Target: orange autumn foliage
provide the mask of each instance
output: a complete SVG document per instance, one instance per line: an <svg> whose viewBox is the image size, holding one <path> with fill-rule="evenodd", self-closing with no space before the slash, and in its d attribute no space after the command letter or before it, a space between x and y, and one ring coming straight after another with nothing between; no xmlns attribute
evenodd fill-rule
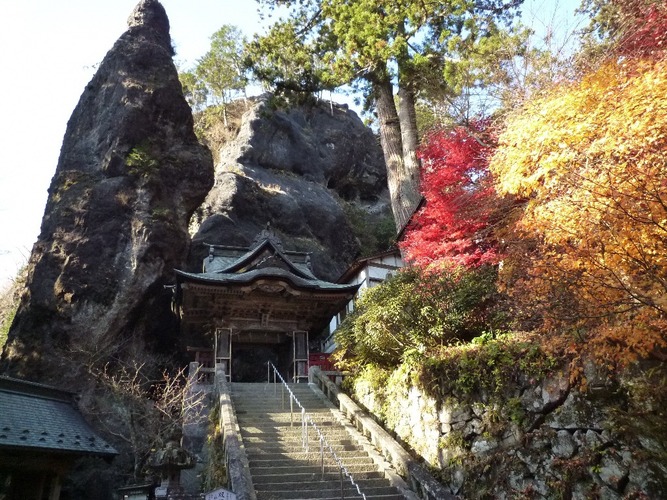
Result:
<svg viewBox="0 0 667 500"><path fill-rule="evenodd" d="M551 340L574 354L592 354L612 365L655 354L667 346L667 60L609 61L578 83L531 103L509 119L506 130L499 138L500 145L490 163L490 168L497 181L497 192L527 199L523 214L515 228L521 244L509 245L503 271L506 282L525 317L540 318L542 331L554 333Z"/></svg>

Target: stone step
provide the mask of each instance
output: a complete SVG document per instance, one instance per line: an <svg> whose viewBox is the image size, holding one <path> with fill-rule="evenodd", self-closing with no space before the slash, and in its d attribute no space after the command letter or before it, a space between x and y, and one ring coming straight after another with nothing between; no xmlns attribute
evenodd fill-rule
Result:
<svg viewBox="0 0 667 500"><path fill-rule="evenodd" d="M289 412L282 414L273 413L264 415L260 414L249 415L237 414L237 421L251 428L256 426L258 430L263 430L273 425L281 427L290 427L290 423L293 428L297 423L300 427L302 422L301 413L290 415ZM333 426L337 428L341 427L340 423L332 413L327 414L311 414L309 419L307 415L305 420L309 425L311 421L317 426L321 425L329 427Z"/></svg>
<svg viewBox="0 0 667 500"><path fill-rule="evenodd" d="M232 384L232 399L258 500L283 499L299 500L314 499L341 499L340 468L326 446L324 452L324 482L322 476L320 441L318 433L308 421L308 453L302 446L302 432L301 409L294 403L291 416L287 392L283 396L281 387L259 383L255 384ZM289 387L336 454L368 499L398 500L404 498L397 489L393 487L363 446L341 424L332 406L305 384L296 384ZM362 498L347 478L343 476L344 495L345 499Z"/></svg>
<svg viewBox="0 0 667 500"><path fill-rule="evenodd" d="M323 500L341 500L341 492L340 487L337 489L321 489L301 491L287 490L257 491L257 500L276 500L280 499L291 500L310 500L314 499ZM394 488L386 488L387 492L383 489L378 489L378 493L370 492L362 490L368 500L372 499L383 500L404 500L405 496L398 494ZM363 499L354 487L353 489L344 490L344 499Z"/></svg>
<svg viewBox="0 0 667 500"><path fill-rule="evenodd" d="M290 396L288 392L275 394L271 391L266 393L255 393L233 394L231 396L232 401L244 404L254 405L264 403L271 405L276 405L276 404L289 406L290 402ZM315 404L320 404L323 402L322 398L311 391L310 394L300 394L292 393L297 401L293 401L293 405L297 405L297 402L303 405L306 403Z"/></svg>
<svg viewBox="0 0 667 500"><path fill-rule="evenodd" d="M260 416L256 416L237 419L239 426L255 427L259 429L264 429L270 426L291 427L301 426L302 424L301 416L293 416L291 419L289 414L281 416L275 416L264 418ZM315 416L310 420L306 420L307 424L313 423L318 427L333 426L341 425L335 419L330 416L326 417L319 417Z"/></svg>
<svg viewBox="0 0 667 500"><path fill-rule="evenodd" d="M319 450L314 451L312 450L308 453L300 449L296 451L288 452L275 452L256 448L252 449L246 448L246 454L249 461L275 461L285 459L302 459L307 460L315 455L319 456ZM336 454L345 464L350 460L365 460L370 459L365 451L353 450L337 450Z"/></svg>
<svg viewBox="0 0 667 500"><path fill-rule="evenodd" d="M339 439L351 439L350 435L345 429L332 426L318 426L316 430L310 423L305 430L300 423L297 425L289 426L283 426L278 430L274 429L259 429L251 426L242 428L241 435L244 438L259 438L276 441L283 439L293 439L297 438L301 439L303 433L305 432L310 440L315 439L319 439L320 433L326 440Z"/></svg>
<svg viewBox="0 0 667 500"><path fill-rule="evenodd" d="M233 401L234 407L236 412L241 414L264 413L290 413L290 408L289 404L284 406L280 403L272 404L265 404L261 405L255 404L239 404ZM321 406L314 402L301 404L305 408L306 412L312 412L323 413L332 410L327 406ZM292 413L301 413L301 408L295 404L292 407Z"/></svg>
<svg viewBox="0 0 667 500"><path fill-rule="evenodd" d="M256 395L268 395L280 397L283 393L288 395L289 391L281 385L275 388L273 384L269 385L264 384L259 387L253 387L233 386L231 392L231 396ZM309 397L318 396L318 395L314 393L309 385L303 385L299 384L298 386L290 386L289 389L297 398L301 395Z"/></svg>
<svg viewBox="0 0 667 500"><path fill-rule="evenodd" d="M267 397L281 398L284 394L286 398L291 393L285 389L263 386L265 387L249 390L233 388L231 394L232 397L255 396L261 395L266 398ZM318 395L314 393L310 387L306 386L305 389L303 387L297 388L290 387L290 390L293 395L298 398L301 396L311 398L314 396L318 398Z"/></svg>
<svg viewBox="0 0 667 500"><path fill-rule="evenodd" d="M267 428L269 427L258 428L254 426L249 427L249 431L243 430L242 436L253 437L260 437L265 436L279 440L282 438L297 435L300 437L302 433L302 424L300 423L290 426L288 421L286 425L281 425L276 433L276 427ZM349 433L341 433L339 429L333 426L318 426L318 430L326 437L329 436L333 439L342 438L349 438ZM310 424L307 431L309 438L318 435L315 429Z"/></svg>
<svg viewBox="0 0 667 500"><path fill-rule="evenodd" d="M340 491L329 490L323 491L318 490L304 495L296 496L299 493L287 492L277 492L286 496L280 496L274 492L257 492L257 500L276 500L280 499L291 500L341 500ZM405 500L404 496L399 494L383 495L371 495L365 494L365 497L361 496L355 490L354 494L350 493L345 493L344 499L349 500L362 500L366 497L366 500Z"/></svg>
<svg viewBox="0 0 667 500"><path fill-rule="evenodd" d="M279 393L276 395L272 393L265 393L255 394L248 393L244 394L231 395L232 401L241 404L246 404L251 406L260 404L275 405L284 405L289 409L290 401L290 397L288 393L283 394ZM292 400L293 406L298 406L299 403L303 406L312 405L322 405L323 401L322 398L312 393L310 394L294 394L296 401Z"/></svg>
<svg viewBox="0 0 667 500"><path fill-rule="evenodd" d="M253 458L248 458L250 465L260 467L268 467L280 463L285 460L299 460L303 463L308 464L320 464L321 457L319 451L315 452L294 454L290 456L279 454L275 454L268 458L263 458L263 455L257 455ZM368 465L375 466L375 463L370 456L363 456L352 455L348 456L338 456L346 467L357 465ZM325 453L324 459L325 465L337 465L337 462L329 455Z"/></svg>
<svg viewBox="0 0 667 500"><path fill-rule="evenodd" d="M295 474L306 474L313 475L319 480L322 474L322 468L318 461L315 463L299 463L292 460L275 461L274 465L267 465L265 466L257 465L253 467L253 475L280 475L287 476ZM355 465L345 464L344 465L348 472L356 478L359 474L374 473L378 473L376 464L359 464ZM324 470L325 477L331 477L339 474L339 468L337 464L327 464L325 461Z"/></svg>
<svg viewBox="0 0 667 500"><path fill-rule="evenodd" d="M285 416L285 415L289 417L290 413L289 407L286 410L279 408L243 409L245 408L235 406L235 411L237 418L241 419L246 417L253 418L268 416L270 417L278 415ZM305 411L312 417L325 417L332 418L332 413L330 409L326 408L312 408ZM295 408L291 413L292 415L300 417L302 413L300 409Z"/></svg>
<svg viewBox="0 0 667 500"><path fill-rule="evenodd" d="M270 383L271 384L263 383L240 383L231 385L231 395L242 394L279 393L283 390L287 391L281 383L276 384ZM313 393L309 385L307 384L288 384L289 389L296 395L303 394L312 395Z"/></svg>
<svg viewBox="0 0 667 500"><path fill-rule="evenodd" d="M300 435L289 438L286 437L279 440L271 439L267 439L259 437L243 437L243 442L246 447L258 447L265 444L270 445L295 446L302 446L303 441ZM356 441L350 438L346 439L327 440L330 445L354 446L358 445ZM315 436L309 436L308 442L309 448L315 447L318 449L320 448L319 439ZM324 446L325 450L327 449L326 443Z"/></svg>
<svg viewBox="0 0 667 500"><path fill-rule="evenodd" d="M321 482L321 476L319 472L293 472L289 474L277 474L269 473L259 474L252 470L252 479L256 489L261 489L261 485L269 483L274 484L288 483L293 484L304 484L316 481ZM359 472L357 474L351 473L357 483L361 480L376 479L385 479L384 473L377 471ZM325 474L325 482L338 480L339 476L339 472Z"/></svg>
<svg viewBox="0 0 667 500"><path fill-rule="evenodd" d="M257 427L245 426L241 431L242 436L255 437L265 436L279 439L286 436L290 436L296 434L300 435L302 431L300 425L297 426L282 426L278 428L272 426L260 428ZM333 439L338 436L342 436L349 437L349 434L345 428L336 426L324 426L318 430L326 437L330 435ZM310 425L308 429L309 436L313 434L317 435L317 433Z"/></svg>
<svg viewBox="0 0 667 500"><path fill-rule="evenodd" d="M299 444L292 445L276 443L272 444L264 443L252 443L245 446L246 452L249 455L253 453L295 453L304 451L301 445ZM360 454L366 453L363 447L359 445L345 445L331 444L331 449L337 454L342 451L353 452Z"/></svg>
<svg viewBox="0 0 667 500"><path fill-rule="evenodd" d="M297 433L277 435L246 434L242 434L243 442L248 446L255 443L276 444L280 443L293 445L296 443L304 443L303 435L299 432ZM328 435L324 434L323 445L326 450L328 444L335 444L354 445L359 443L347 434L340 434ZM314 432L308 432L307 443L309 447L313 447L320 448L320 437Z"/></svg>
<svg viewBox="0 0 667 500"><path fill-rule="evenodd" d="M339 499L341 487L340 476L336 478L324 481L315 480L306 482L300 482L288 483L284 482L276 483L263 483L260 485L256 484L255 488L257 492L292 492L295 498L303 498L303 495L297 496L301 492L336 491ZM355 483L358 484L361 491L366 494L386 495L397 494L397 490L385 479L359 479L355 477ZM350 483L349 478L343 476L343 482L344 492L347 494L357 493L356 488ZM319 498L317 495L312 498Z"/></svg>
<svg viewBox="0 0 667 500"><path fill-rule="evenodd" d="M249 427L250 431L242 430L242 437L263 437L270 438L277 441L281 439L296 436L302 437L302 423L290 426L288 421L286 426L281 426L277 433L275 427L258 429L255 426ZM349 433L342 433L338 428L331 426L318 426L318 429L328 440L341 438L346 439L350 437ZM312 439L318 435L315 429L309 425L307 431L309 438Z"/></svg>
<svg viewBox="0 0 667 500"><path fill-rule="evenodd" d="M237 419L238 421L248 425L259 424L259 425L280 424L286 423L288 424L297 422L301 425L302 419L300 413L291 415L288 413L268 413L263 415L259 414L255 415L237 415ZM310 418L306 417L306 422L313 421L317 426L320 422L324 425L330 425L335 422L336 426L340 424L331 413L318 415L316 414L310 414Z"/></svg>
<svg viewBox="0 0 667 500"><path fill-rule="evenodd" d="M241 405L234 405L234 410L238 418L243 418L244 416L263 415L290 415L289 405L287 408L273 408L266 406L254 409L247 409ZM331 416L333 414L329 408L323 407L312 407L310 408L306 408L306 413L318 415L326 415ZM296 404L292 410L292 415L301 415L301 408L297 408Z"/></svg>

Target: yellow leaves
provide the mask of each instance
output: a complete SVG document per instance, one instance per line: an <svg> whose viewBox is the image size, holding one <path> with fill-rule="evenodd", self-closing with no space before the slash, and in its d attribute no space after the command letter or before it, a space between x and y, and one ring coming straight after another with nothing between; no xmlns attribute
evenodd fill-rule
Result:
<svg viewBox="0 0 667 500"><path fill-rule="evenodd" d="M603 357L626 362L636 355L643 356L666 343L663 315L667 316L667 221L667 61L640 61L626 64L609 63L577 84L562 88L548 96L526 104L525 108L509 118L498 149L490 163L500 193L517 195L527 199L523 214L516 226L518 236L533 243L522 243L509 251L506 268L524 276L511 278L516 293L546 316L546 326L585 328L588 332L588 346Z"/></svg>
<svg viewBox="0 0 667 500"><path fill-rule="evenodd" d="M529 196L545 187L542 182L552 176L565 172L574 164L581 165L590 157L630 156L642 151L646 143L665 143L665 122L658 117L667 115L667 81L664 62L657 62L653 68L640 64L636 72L630 72L613 63L607 64L576 86L568 87L553 95L529 103L525 108L509 119L506 132L500 137L500 149L491 162L491 168L498 179L501 192Z"/></svg>

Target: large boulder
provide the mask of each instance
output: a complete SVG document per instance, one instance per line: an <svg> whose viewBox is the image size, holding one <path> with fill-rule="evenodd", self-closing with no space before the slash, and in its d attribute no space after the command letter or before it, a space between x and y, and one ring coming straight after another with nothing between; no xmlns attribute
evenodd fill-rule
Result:
<svg viewBox="0 0 667 500"><path fill-rule="evenodd" d="M378 139L353 111L344 106L319 101L282 110L275 108L273 96L264 95L244 114L237 138L222 147L215 173L215 185L195 217L194 224L198 230L194 237L190 264L191 270L198 270L207 251L205 244L220 244L232 246L247 246L268 222L279 235L286 249L312 252L312 263L315 274L324 279L335 280L361 252L362 239L378 232L381 221L388 221L387 227L393 231L387 186L386 169Z"/></svg>
<svg viewBox="0 0 667 500"><path fill-rule="evenodd" d="M127 22L129 27L107 54L84 92L68 123L59 161L50 188L40 234L30 256L27 285L2 356L2 371L12 375L62 384L79 379L80 363L126 352L140 353L149 341L165 337L170 328L169 296L163 286L173 282L172 270L183 266L190 241L187 224L214 182L211 153L196 140L191 112L183 96L172 54L168 17L158 0L141 0Z"/></svg>

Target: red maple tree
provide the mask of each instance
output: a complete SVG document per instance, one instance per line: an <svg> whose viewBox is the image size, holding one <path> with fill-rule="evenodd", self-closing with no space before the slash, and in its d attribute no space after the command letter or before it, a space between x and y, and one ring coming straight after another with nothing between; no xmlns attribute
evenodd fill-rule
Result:
<svg viewBox="0 0 667 500"><path fill-rule="evenodd" d="M426 202L413 217L400 246L410 262L421 266L439 264L450 266L476 267L483 264L496 263L499 258L498 246L492 227L496 218L498 200L488 168L488 160L496 145L496 139L488 119L474 121L468 126L434 131L425 138L419 152L422 163L422 179L421 190Z"/></svg>
<svg viewBox="0 0 667 500"><path fill-rule="evenodd" d="M635 57L659 59L667 54L667 6L663 0L614 0L610 3L618 10L623 32L618 44L616 51L619 55Z"/></svg>

